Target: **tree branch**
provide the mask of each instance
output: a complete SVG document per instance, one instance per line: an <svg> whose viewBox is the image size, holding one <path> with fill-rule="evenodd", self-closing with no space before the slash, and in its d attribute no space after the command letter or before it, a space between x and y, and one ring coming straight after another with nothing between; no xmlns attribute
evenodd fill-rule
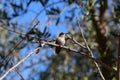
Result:
<svg viewBox="0 0 120 80"><path fill-rule="evenodd" d="M64 46L55 44L48 42L44 42L42 43L44 47L44 45L46 45L55 46L53 47L58 47L71 51L79 54L83 56L84 57L88 58L96 62L97 63L101 64L101 65L110 71L114 72L115 74L116 71L114 69L107 65L103 63L88 55L83 52L80 52L74 49ZM2 80L13 70L21 64L26 60L34 53L39 50L39 47L37 48L31 52L24 58L15 65L8 70L0 79L1 80Z"/></svg>
<svg viewBox="0 0 120 80"><path fill-rule="evenodd" d="M21 60L15 65L8 70L1 78L0 76L0 80L3 80L10 72L16 68L21 64L24 62L33 54L39 49L39 47L37 48L31 52L25 57Z"/></svg>
<svg viewBox="0 0 120 80"><path fill-rule="evenodd" d="M84 35L82 29L80 28L83 39L87 48L89 52L90 56L94 58L93 53L89 47ZM99 66L98 63L93 60L94 63L97 68L98 71L102 79L102 80L106 80L105 79L103 75Z"/></svg>
<svg viewBox="0 0 120 80"><path fill-rule="evenodd" d="M80 52L74 49L64 46L55 44L48 42L43 42L42 44L46 45L50 45L50 46L63 48L63 49L74 52L83 56L84 57L88 58L96 62L97 63L101 64L102 66L108 70L113 72L116 73L116 70L115 70L109 66L98 60L90 56L83 52Z"/></svg>
<svg viewBox="0 0 120 80"><path fill-rule="evenodd" d="M83 39L85 44L85 50L86 48L89 52L89 55L94 58L93 53L89 46L88 47L88 42L86 40L83 32L80 26L80 25L84 25L79 23L82 23L78 21L80 20L77 18L79 28ZM93 60L94 63L102 79L102 80L106 80L105 79L103 75L97 62ZM80 42L74 41L75 42L79 43ZM78 43L78 45L79 45L79 44Z"/></svg>

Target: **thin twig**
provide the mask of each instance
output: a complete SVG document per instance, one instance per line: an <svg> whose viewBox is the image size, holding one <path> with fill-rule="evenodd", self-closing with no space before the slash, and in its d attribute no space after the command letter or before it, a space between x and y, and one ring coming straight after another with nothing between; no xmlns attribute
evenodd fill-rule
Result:
<svg viewBox="0 0 120 80"><path fill-rule="evenodd" d="M21 60L15 65L8 70L1 78L0 76L0 80L3 80L10 72L16 68L21 64L24 62L33 54L39 49L39 47L37 48L31 52L25 57Z"/></svg>
<svg viewBox="0 0 120 80"><path fill-rule="evenodd" d="M24 78L17 68L15 68L15 70L17 73L21 78L21 80L26 80Z"/></svg>
<svg viewBox="0 0 120 80"><path fill-rule="evenodd" d="M8 53L2 60L0 63L0 67L2 64L11 54L23 41L24 40L22 40L18 42Z"/></svg>
<svg viewBox="0 0 120 80"><path fill-rule="evenodd" d="M83 39L85 43L85 45L87 48L89 52L90 56L94 58L93 53L89 46L88 45L88 44L83 33L82 29L81 29L79 20L77 20L78 22L79 28ZM102 73L98 64L94 59L93 61L102 79L102 80L106 80L105 79Z"/></svg>
<svg viewBox="0 0 120 80"><path fill-rule="evenodd" d="M73 41L74 43L78 45L82 48L87 49L86 47L75 40L74 38L67 34L67 37Z"/></svg>
<svg viewBox="0 0 120 80"><path fill-rule="evenodd" d="M84 35L82 29L80 28L83 39L88 50L91 57L92 56L94 59L93 53L89 47ZM93 60L95 65L96 65L97 68L100 75L103 80L105 80L105 79L102 73L98 64L98 63Z"/></svg>
<svg viewBox="0 0 120 80"><path fill-rule="evenodd" d="M15 33L21 35L26 35L22 33L11 29L1 26L0 26L2 29Z"/></svg>
<svg viewBox="0 0 120 80"><path fill-rule="evenodd" d="M20 72L16 67L15 70L17 73L21 78L21 80L25 80L21 73ZM12 61L11 64L12 62L12 67L14 65Z"/></svg>

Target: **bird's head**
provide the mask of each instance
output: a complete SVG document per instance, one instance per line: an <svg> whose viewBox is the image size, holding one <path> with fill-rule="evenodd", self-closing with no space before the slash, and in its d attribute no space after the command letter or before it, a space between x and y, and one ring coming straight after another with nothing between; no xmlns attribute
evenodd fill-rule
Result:
<svg viewBox="0 0 120 80"><path fill-rule="evenodd" d="M59 35L61 38L61 36L65 36L65 33L61 32Z"/></svg>

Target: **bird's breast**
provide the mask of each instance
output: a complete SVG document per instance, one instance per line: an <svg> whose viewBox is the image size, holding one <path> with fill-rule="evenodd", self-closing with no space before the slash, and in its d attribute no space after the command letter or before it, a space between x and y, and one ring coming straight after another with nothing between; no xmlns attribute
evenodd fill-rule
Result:
<svg viewBox="0 0 120 80"><path fill-rule="evenodd" d="M65 43L65 39L60 37L58 39L57 37L56 44L64 45Z"/></svg>

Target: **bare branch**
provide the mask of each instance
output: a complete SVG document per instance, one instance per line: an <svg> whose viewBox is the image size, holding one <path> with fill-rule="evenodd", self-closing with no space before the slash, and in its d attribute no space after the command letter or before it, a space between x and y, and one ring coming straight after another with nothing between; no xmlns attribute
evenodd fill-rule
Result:
<svg viewBox="0 0 120 80"><path fill-rule="evenodd" d="M84 57L86 57L96 62L97 63L101 64L104 68L108 69L108 70L113 72L116 73L116 70L115 70L109 66L98 60L90 56L83 52L80 52L74 49L64 46L55 44L48 42L44 42L45 45L50 45L51 46L63 48L63 49L74 52L83 56Z"/></svg>
<svg viewBox="0 0 120 80"><path fill-rule="evenodd" d="M15 70L17 73L21 78L21 80L25 80L21 73L20 72L16 67ZM11 62L12 64L13 67L13 62Z"/></svg>
<svg viewBox="0 0 120 80"><path fill-rule="evenodd" d="M87 49L86 47L78 42L72 37L69 35L66 36L74 42L74 43L78 45L82 48Z"/></svg>
<svg viewBox="0 0 120 80"><path fill-rule="evenodd" d="M17 73L21 78L21 80L26 80L24 78L17 68L15 68L15 70Z"/></svg>
<svg viewBox="0 0 120 80"><path fill-rule="evenodd" d="M82 29L80 28L83 39L88 50L91 57L92 56L94 59L93 53L89 47L84 35ZM105 80L105 79L102 73L98 64L98 63L93 60L95 65L96 65L97 68L100 75L103 80Z"/></svg>
<svg viewBox="0 0 120 80"><path fill-rule="evenodd" d="M1 26L0 25L1 28L8 31L13 32L19 35L26 35L22 33L11 29Z"/></svg>
<svg viewBox="0 0 120 80"><path fill-rule="evenodd" d="M39 49L39 47L37 48L31 52L25 57L21 60L15 65L8 70L1 78L0 76L0 80L2 80L13 70L17 67L24 62L33 54Z"/></svg>
<svg viewBox="0 0 120 80"><path fill-rule="evenodd" d="M77 20L78 22L79 27L83 40L84 40L86 49L89 51L89 55L93 58L94 58L93 53L89 46L88 45L87 41L86 40L83 32L80 26L80 24L79 20ZM94 60L93 61L102 79L103 80L105 80L104 75L103 77L102 71L101 71L99 66L97 62ZM77 41L76 40L76 42L77 42Z"/></svg>

